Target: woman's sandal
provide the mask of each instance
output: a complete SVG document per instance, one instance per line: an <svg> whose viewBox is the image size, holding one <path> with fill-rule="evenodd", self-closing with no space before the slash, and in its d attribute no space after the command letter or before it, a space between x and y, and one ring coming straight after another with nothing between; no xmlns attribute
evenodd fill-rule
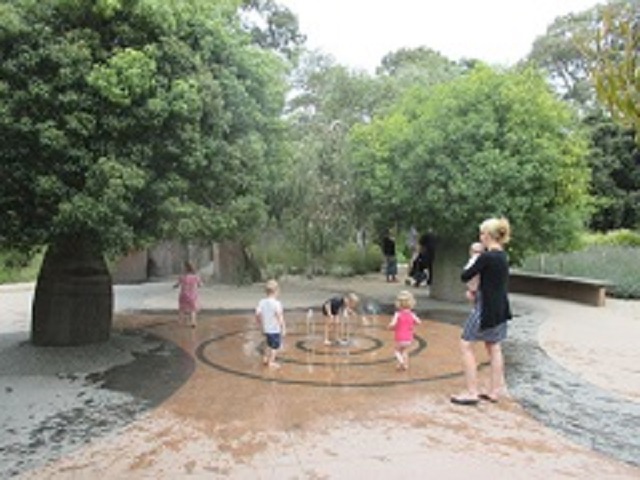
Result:
<svg viewBox="0 0 640 480"><path fill-rule="evenodd" d="M490 395L484 393L480 393L482 394L479 394L479 399L490 402L491 403L498 403L498 398L490 396Z"/></svg>
<svg viewBox="0 0 640 480"><path fill-rule="evenodd" d="M450 399L451 403L457 405L470 406L474 406L478 404L479 402L479 398L462 397L458 396L452 396Z"/></svg>

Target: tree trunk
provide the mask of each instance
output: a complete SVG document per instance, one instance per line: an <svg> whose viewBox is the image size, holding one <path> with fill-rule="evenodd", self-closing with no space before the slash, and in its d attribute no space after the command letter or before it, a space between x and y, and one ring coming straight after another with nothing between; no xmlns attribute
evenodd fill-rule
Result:
<svg viewBox="0 0 640 480"><path fill-rule="evenodd" d="M112 281L101 251L89 240L76 237L69 237L55 242L47 249L37 282L33 304L31 340L33 344L40 346L67 346L82 345L107 341L110 336L113 304Z"/></svg>
<svg viewBox="0 0 640 480"><path fill-rule="evenodd" d="M461 272L468 259L468 246L453 243L445 240L438 242L435 258L433 282L430 289L430 296L435 299L456 302L465 302L465 285L460 279Z"/></svg>

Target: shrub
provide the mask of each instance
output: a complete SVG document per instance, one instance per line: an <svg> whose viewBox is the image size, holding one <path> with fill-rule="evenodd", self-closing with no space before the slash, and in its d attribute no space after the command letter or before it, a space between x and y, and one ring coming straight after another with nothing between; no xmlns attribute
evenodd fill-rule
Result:
<svg viewBox="0 0 640 480"><path fill-rule="evenodd" d="M350 243L340 248L330 257L329 261L332 266L329 272L333 274L333 270L343 272L339 276L350 276L345 272L351 272L350 275L360 275L372 272L379 271L383 258L378 245L368 245L363 249L354 243Z"/></svg>
<svg viewBox="0 0 640 480"><path fill-rule="evenodd" d="M5 283L9 283L35 281L41 266L43 255L41 252L32 257L13 251L2 251L0 254L0 284Z"/></svg>
<svg viewBox="0 0 640 480"><path fill-rule="evenodd" d="M583 239L584 246L597 245L619 246L636 247L640 247L640 232L638 232L626 229L621 229L617 230L613 230L605 233L594 233L586 234Z"/></svg>
<svg viewBox="0 0 640 480"><path fill-rule="evenodd" d="M307 262L305 254L289 245L272 243L274 244L265 245L253 251L263 278L279 278L286 274L299 274L305 272L307 267Z"/></svg>

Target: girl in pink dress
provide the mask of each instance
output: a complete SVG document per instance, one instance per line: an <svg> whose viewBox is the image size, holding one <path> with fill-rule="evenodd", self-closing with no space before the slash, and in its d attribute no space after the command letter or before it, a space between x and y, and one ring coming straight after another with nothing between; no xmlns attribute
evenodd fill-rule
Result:
<svg viewBox="0 0 640 480"><path fill-rule="evenodd" d="M185 273L180 276L174 288L180 287L179 300L179 315L180 323L184 322L186 316L188 315L190 321L189 324L192 328L196 326L196 316L199 309L198 292L198 288L202 286L201 280L192 263L188 261L184 262Z"/></svg>
<svg viewBox="0 0 640 480"><path fill-rule="evenodd" d="M407 370L409 366L409 348L414 339L414 326L422 323L412 310L416 304L415 299L411 292L404 290L398 293L395 304L397 309L389 325L389 329L394 330L395 348L395 355L398 361L397 370Z"/></svg>

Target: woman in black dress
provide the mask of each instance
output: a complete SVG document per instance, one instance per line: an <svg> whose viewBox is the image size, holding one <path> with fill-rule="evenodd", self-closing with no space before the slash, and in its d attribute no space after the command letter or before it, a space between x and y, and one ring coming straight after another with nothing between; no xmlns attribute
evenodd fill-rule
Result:
<svg viewBox="0 0 640 480"><path fill-rule="evenodd" d="M508 259L504 249L510 238L510 225L506 218L491 218L480 224L480 240L487 250L479 256L476 261L462 272L461 279L465 282L478 274L480 278L479 289L473 309L465 324L461 339L461 353L466 385L466 391L459 395L451 397L451 403L462 405L476 405L481 399L496 403L500 395L504 393L505 384L504 377L504 362L501 345L507 334L507 321L512 318L508 297L508 284L509 270ZM490 358L490 378L488 391L481 393L478 388L477 371L477 363L473 349L473 342L484 342Z"/></svg>

